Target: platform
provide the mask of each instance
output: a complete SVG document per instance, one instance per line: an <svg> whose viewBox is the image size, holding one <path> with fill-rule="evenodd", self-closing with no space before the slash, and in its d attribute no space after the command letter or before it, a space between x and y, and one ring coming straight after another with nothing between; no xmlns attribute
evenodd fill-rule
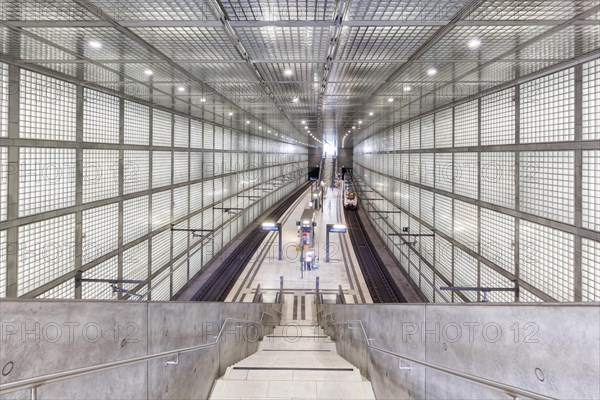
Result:
<svg viewBox="0 0 600 400"><path fill-rule="evenodd" d="M300 253L295 250L299 241L296 223L300 218L303 210L309 207L311 192L307 191L278 222L282 223L283 235L283 260L278 260L277 232L270 232L252 259L246 266L227 298L227 302L251 302L259 285L265 301L273 301L279 288L281 275L284 281L284 292L290 293L315 291L316 285L316 277L320 279L320 290L326 301L335 297L341 285L347 303L372 303L372 301L349 238L347 234L330 234L330 263L325 262L326 224L345 224L340 189L332 188L328 179L331 175L332 161L328 159L323 174L326 191L324 195L323 208L317 212L314 244L314 250L319 259L319 269L301 272Z"/></svg>

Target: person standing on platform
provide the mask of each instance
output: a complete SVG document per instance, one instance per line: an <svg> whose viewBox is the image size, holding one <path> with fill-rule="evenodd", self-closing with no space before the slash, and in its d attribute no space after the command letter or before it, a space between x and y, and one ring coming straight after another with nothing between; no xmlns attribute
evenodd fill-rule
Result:
<svg viewBox="0 0 600 400"><path fill-rule="evenodd" d="M305 256L306 267L309 271L311 270L313 255L312 251L308 252L307 252Z"/></svg>

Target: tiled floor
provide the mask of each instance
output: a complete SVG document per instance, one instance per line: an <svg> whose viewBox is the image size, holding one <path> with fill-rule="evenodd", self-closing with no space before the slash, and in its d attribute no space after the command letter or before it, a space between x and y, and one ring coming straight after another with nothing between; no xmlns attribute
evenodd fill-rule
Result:
<svg viewBox="0 0 600 400"><path fill-rule="evenodd" d="M283 216L279 222L283 222L283 260L278 260L277 232L270 233L252 259L245 268L240 278L226 300L231 302L240 301L251 301L258 284L266 301L272 301L279 287L280 277L284 278L284 288L286 292L302 293L302 291L314 290L316 286L316 277L320 278L320 288L325 297L334 298L341 284L347 303L371 303L372 301L347 234L330 234L330 263L325 262L326 225L336 223L345 224L340 189L331 188L327 181L322 211L317 211L317 226L315 230L315 241L314 250L319 258L319 268L311 271L300 271L300 255L295 251L299 241L296 224L310 200L310 190L306 192L289 214ZM332 161L328 158L324 176L331 177Z"/></svg>

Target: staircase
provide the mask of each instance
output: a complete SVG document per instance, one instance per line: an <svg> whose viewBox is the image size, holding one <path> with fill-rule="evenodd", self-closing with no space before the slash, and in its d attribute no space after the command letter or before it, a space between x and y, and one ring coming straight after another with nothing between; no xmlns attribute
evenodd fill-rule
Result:
<svg viewBox="0 0 600 400"><path fill-rule="evenodd" d="M257 352L243 360L227 368L225 375L216 381L212 389L210 398L215 400L232 399L375 399L371 383L360 375L360 371L337 354L335 345L317 324L314 306L314 294L286 294L281 321L272 334L264 337Z"/></svg>

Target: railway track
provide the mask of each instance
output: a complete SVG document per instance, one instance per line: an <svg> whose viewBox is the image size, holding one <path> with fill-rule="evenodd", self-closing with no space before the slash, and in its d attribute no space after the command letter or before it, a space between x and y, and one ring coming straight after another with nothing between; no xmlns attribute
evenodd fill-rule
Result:
<svg viewBox="0 0 600 400"><path fill-rule="evenodd" d="M349 235L357 257L359 265L365 279L365 281L374 303L401 303L406 301L392 278L383 262L377 253L372 249L373 244L365 233L364 228L357 211L344 209L345 216Z"/></svg>
<svg viewBox="0 0 600 400"><path fill-rule="evenodd" d="M269 232L263 231L259 225L248 237L248 239L238 246L224 261L192 298L191 301L224 301L245 267L266 237ZM267 219L272 220L278 220L293 203L297 200L297 196L302 194L312 182L308 182L301 186L284 201L276 207Z"/></svg>

